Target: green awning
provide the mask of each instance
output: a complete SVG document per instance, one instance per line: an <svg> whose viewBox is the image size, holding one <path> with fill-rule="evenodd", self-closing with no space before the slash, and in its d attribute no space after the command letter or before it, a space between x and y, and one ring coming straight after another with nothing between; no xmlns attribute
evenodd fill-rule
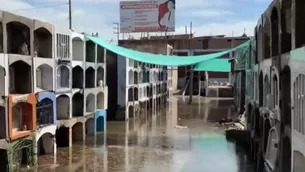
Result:
<svg viewBox="0 0 305 172"><path fill-rule="evenodd" d="M147 53L136 51L122 47L113 44L101 39L97 37L87 36L88 39L112 52L121 56L141 62L151 64L161 65L168 66L183 66L194 65L200 62L208 60L215 59L238 49L246 46L251 42L249 41L248 41L241 45L235 48L225 51L206 55L192 56L187 56L185 57L181 56L177 56L159 55Z"/></svg>
<svg viewBox="0 0 305 172"><path fill-rule="evenodd" d="M215 59L213 59L202 62L196 65L197 66L193 69L196 71L201 71L218 72L230 72L231 70L231 62L230 64L229 59L219 58Z"/></svg>

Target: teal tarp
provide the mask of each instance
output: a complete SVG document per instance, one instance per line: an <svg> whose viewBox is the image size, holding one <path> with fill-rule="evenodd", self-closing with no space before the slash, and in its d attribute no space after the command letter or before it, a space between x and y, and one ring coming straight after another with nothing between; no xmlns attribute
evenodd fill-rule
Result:
<svg viewBox="0 0 305 172"><path fill-rule="evenodd" d="M231 62L230 64L229 59L219 58L215 59L213 59L202 62L196 65L197 66L193 69L196 71L202 71L219 72L230 72L231 70Z"/></svg>
<svg viewBox="0 0 305 172"><path fill-rule="evenodd" d="M246 68L246 59L249 59L250 54L251 56L250 49L250 43L249 46L246 48L240 49L235 52L235 56L236 60L234 66L234 70L245 70Z"/></svg>
<svg viewBox="0 0 305 172"><path fill-rule="evenodd" d="M250 41L247 42L237 47L230 50L225 51L206 55L192 56L185 56L187 57L177 56L159 55L147 53L136 51L122 47L113 44L101 39L97 37L87 36L88 39L112 52L124 57L135 60L141 62L151 64L170 66L183 66L194 65L200 62L208 60L217 58L243 47L248 45Z"/></svg>

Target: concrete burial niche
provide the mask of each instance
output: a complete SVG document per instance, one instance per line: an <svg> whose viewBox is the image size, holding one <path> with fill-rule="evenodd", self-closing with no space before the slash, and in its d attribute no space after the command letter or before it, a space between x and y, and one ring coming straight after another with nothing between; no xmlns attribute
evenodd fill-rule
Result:
<svg viewBox="0 0 305 172"><path fill-rule="evenodd" d="M97 46L97 63L102 64L104 64L106 60L105 61L106 57L106 49L98 45Z"/></svg>
<svg viewBox="0 0 305 172"><path fill-rule="evenodd" d="M36 134L37 150L37 154L40 155L52 154L56 153L56 145L54 140L57 127L56 125L57 117L57 111L56 96L54 92L50 92L46 91L44 92L40 92L36 94L37 104L36 103L37 129Z"/></svg>
<svg viewBox="0 0 305 172"><path fill-rule="evenodd" d="M34 57L46 58L50 58L50 59L54 58L54 42L55 44L54 35L54 26L48 23L37 20L34 20Z"/></svg>
<svg viewBox="0 0 305 172"><path fill-rule="evenodd" d="M83 34L80 34L76 32L72 32L72 60L74 61L85 62L85 46L86 48L85 38Z"/></svg>
<svg viewBox="0 0 305 172"><path fill-rule="evenodd" d="M129 101L127 102L133 102L134 100L134 87L129 87L128 90L127 94L128 94L127 100Z"/></svg>
<svg viewBox="0 0 305 172"><path fill-rule="evenodd" d="M96 97L94 93L88 93L86 96L86 104L85 109L86 107L86 113L94 113L96 108L95 105L96 107Z"/></svg>
<svg viewBox="0 0 305 172"><path fill-rule="evenodd" d="M95 88L96 86L95 81L96 81L95 77L96 79L96 72L95 68L90 66L90 67L87 68L85 72L85 88Z"/></svg>
<svg viewBox="0 0 305 172"><path fill-rule="evenodd" d="M47 61L49 62L38 59L34 59L34 65L37 66L34 74L35 82L35 92L37 92L47 90L54 90L54 62L53 60Z"/></svg>
<svg viewBox="0 0 305 172"><path fill-rule="evenodd" d="M30 132L36 131L36 98L35 94L26 94L22 95L10 95L8 98L8 111L9 109L8 118L9 134L10 140L15 140L24 137L28 136L32 133Z"/></svg>
<svg viewBox="0 0 305 172"><path fill-rule="evenodd" d="M106 98L104 92L99 92L96 96L96 101L97 99L96 104L96 109L101 110L105 110L106 109L105 102L106 104L105 99Z"/></svg>
<svg viewBox="0 0 305 172"><path fill-rule="evenodd" d="M70 30L62 29L56 27L55 32L55 56L56 60L65 61L63 62L68 62L72 60L72 34L71 36L72 32Z"/></svg>
<svg viewBox="0 0 305 172"><path fill-rule="evenodd" d="M106 110L97 110L95 114L95 120L96 132L106 132L107 130L107 121Z"/></svg>
<svg viewBox="0 0 305 172"><path fill-rule="evenodd" d="M95 123L95 118L88 118L86 122L85 123L85 132L86 136L91 136L95 135L96 131L94 130L96 130Z"/></svg>
<svg viewBox="0 0 305 172"><path fill-rule="evenodd" d="M96 86L99 87L97 86L102 86L106 83L105 80L105 71L104 66L100 66L97 68L96 79L97 77L96 82Z"/></svg>
<svg viewBox="0 0 305 172"><path fill-rule="evenodd" d="M24 94L31 93L33 92L32 81L33 81L32 74L32 58L29 56L10 56L8 57L9 67L9 78L10 76L9 82L10 80L9 87L9 93L12 94Z"/></svg>
<svg viewBox="0 0 305 172"><path fill-rule="evenodd" d="M8 134L8 116L6 115L7 113L7 98L3 98L5 97L1 98L0 99L0 140L3 140L8 138L9 137Z"/></svg>
<svg viewBox="0 0 305 172"><path fill-rule="evenodd" d="M56 77L56 85L55 89L56 93L60 94L63 93L71 93L72 91L72 66L71 62L72 58L72 40L71 36L72 32L70 30L66 30L57 28L55 30L55 61L56 66L55 64L56 69L55 73Z"/></svg>
<svg viewBox="0 0 305 172"><path fill-rule="evenodd" d="M95 50L97 50L97 46L93 41L89 40L87 40L86 43L86 60L84 61L91 63L96 63L96 55L97 51Z"/></svg>
<svg viewBox="0 0 305 172"><path fill-rule="evenodd" d="M72 127L72 141L82 141L84 137L83 124L82 122L79 122L75 123Z"/></svg>
<svg viewBox="0 0 305 172"><path fill-rule="evenodd" d="M129 106L128 104L127 110L128 118L133 118L135 115L135 106L130 104Z"/></svg>
<svg viewBox="0 0 305 172"><path fill-rule="evenodd" d="M8 95L9 85L9 78L7 74L8 74L8 56L5 54L1 54L0 52L0 96L6 96Z"/></svg>
<svg viewBox="0 0 305 172"><path fill-rule="evenodd" d="M47 126L56 124L57 118L57 109L56 96L54 92L50 92L46 91L44 92L40 92L36 94L37 103L36 106L37 125L37 126L39 129L44 127Z"/></svg>
<svg viewBox="0 0 305 172"><path fill-rule="evenodd" d="M2 12L3 37L4 41L3 42L3 47L4 51L3 52L13 55L20 55L31 56L33 55L34 45L33 47L34 33L33 27L35 22L31 19L13 14L8 12Z"/></svg>
<svg viewBox="0 0 305 172"><path fill-rule="evenodd" d="M33 75L34 75L34 92L36 93L41 91L45 91L54 90L55 88L55 83L53 78L55 78L55 72L54 74L55 66L54 60L55 52L54 54L55 47L54 26L48 23L37 20L34 20L34 59L33 57L35 71Z"/></svg>
<svg viewBox="0 0 305 172"><path fill-rule="evenodd" d="M57 71L56 84L56 91L59 92L64 92L69 91L73 88L71 88L72 84L71 82L72 78L71 79L72 73L71 66L72 65L63 63L64 64L61 64L57 65Z"/></svg>
<svg viewBox="0 0 305 172"><path fill-rule="evenodd" d="M73 76L72 83L72 89L83 89L84 87L84 70L82 66L78 65L77 66L73 66L72 75Z"/></svg>
<svg viewBox="0 0 305 172"><path fill-rule="evenodd" d="M54 123L53 125L49 125L42 128L38 131L37 131L36 135L37 149L37 154L40 155L55 154L56 146L56 142L54 141L57 127Z"/></svg>
<svg viewBox="0 0 305 172"><path fill-rule="evenodd" d="M78 92L74 94L72 98L72 116L75 117L79 117L84 115L84 95L82 93Z"/></svg>
<svg viewBox="0 0 305 172"><path fill-rule="evenodd" d="M69 132L70 128L66 126L63 125L63 126L58 127L55 134L57 135L55 135L56 137L56 141L57 147L67 147L69 146L70 134Z"/></svg>
<svg viewBox="0 0 305 172"><path fill-rule="evenodd" d="M127 76L128 80L128 85L134 85L135 81L134 80L134 73L130 68L128 72L128 78Z"/></svg>
<svg viewBox="0 0 305 172"><path fill-rule="evenodd" d="M3 53L4 51L4 34L3 19L3 11L0 11L0 53Z"/></svg>
<svg viewBox="0 0 305 172"><path fill-rule="evenodd" d="M57 120L66 120L71 118L71 94L67 94L69 93L65 94L56 95L56 98Z"/></svg>

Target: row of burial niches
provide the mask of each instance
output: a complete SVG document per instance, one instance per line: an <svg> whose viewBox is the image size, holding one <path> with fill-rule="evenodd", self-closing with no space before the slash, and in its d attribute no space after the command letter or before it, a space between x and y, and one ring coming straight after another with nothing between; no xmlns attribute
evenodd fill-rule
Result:
<svg viewBox="0 0 305 172"><path fill-rule="evenodd" d="M115 56L112 52L106 50L102 47L94 43L90 40L85 41L79 37L74 37L72 41L73 46L73 61L83 61L84 57L81 55L86 54L86 65L73 65L72 74L73 78L72 79L72 88L92 88L97 87L104 86L105 82L105 60L106 56ZM57 72L61 73L65 72L65 75L68 75L69 71L66 65L65 68ZM59 87L67 87L69 84L67 79L64 85ZM85 49L81 47L86 47ZM84 49L86 52L84 53Z"/></svg>
<svg viewBox="0 0 305 172"><path fill-rule="evenodd" d="M86 118L94 117L95 111L105 110L105 96L103 92L99 92L96 94L90 93L86 95L86 99L84 99L84 94L77 92L72 97L72 103L69 95L63 94L55 98L55 94L51 92L42 92L38 94L30 94L20 95L17 97L9 96L8 101L8 107L10 107L8 113L6 111L6 108L4 104L5 99L0 99L0 119L1 123L0 128L0 139L5 139L7 134L5 128L6 126L11 126L10 137L13 139L19 138L29 134L32 131L55 123L56 120L65 120L70 119L70 112L72 113L72 117L81 117L86 116ZM6 113L9 115L8 121L8 125L6 123ZM36 113L32 112L35 108Z"/></svg>
<svg viewBox="0 0 305 172"><path fill-rule="evenodd" d="M162 70L164 69L158 70L151 70L151 68L144 68L144 69L137 71L139 70L134 71L136 70L130 69L128 72L128 83L129 85L145 83L154 82L158 82L165 81L167 78L167 70Z"/></svg>
<svg viewBox="0 0 305 172"><path fill-rule="evenodd" d="M128 59L128 67L135 68L143 68L141 69L150 68L158 68L167 69L167 68L166 66L162 66L158 65L145 63L137 61L130 59Z"/></svg>
<svg viewBox="0 0 305 172"><path fill-rule="evenodd" d="M53 25L36 20L29 19L21 16L17 16L13 14L5 12L0 11L1 15L3 12L2 18L0 18L0 41L0 53L7 52L5 53L11 54L29 56L39 57L44 58L54 58L55 45L57 46L57 50L56 54L58 58L70 57L70 41L72 41L72 60L80 61L84 61L94 63L104 63L104 48L97 45L90 40L86 40L85 35L70 31L72 32L70 34L66 34L56 33L56 44L55 41L54 27Z"/></svg>
<svg viewBox="0 0 305 172"><path fill-rule="evenodd" d="M54 26L37 20L33 20L23 17L4 12L1 12L3 17L0 21L0 41L0 53L7 53L8 57L10 77L10 93L17 94L32 93L32 86L33 79L31 74L32 68L36 67L36 87L42 90L53 90L53 73L54 63L51 61L47 61L54 58L54 46L58 45L56 54L58 58L64 58L69 56L70 48L70 40L71 36L62 34L56 34L56 43L54 43ZM73 50L72 59L78 61L87 62L89 65L78 65L74 71L76 74L83 73L80 71L85 71L85 76L81 74L74 82L74 86L78 88L83 88L84 86L93 87L99 83L103 83L104 79L104 65L105 51L103 47L98 46L91 41L85 39L84 35L79 34L79 36L73 37L71 41ZM57 74L61 75L59 81L64 88L70 76L69 67L64 65L59 68ZM4 78L5 71L2 65L0 74L1 80ZM1 95L4 95L4 84L2 81L1 86ZM43 58L44 60L36 65L36 58ZM31 57L34 57L34 67L32 66ZM81 81L85 79L86 80L83 85ZM98 62L98 66L93 64ZM66 52L63 56L62 52Z"/></svg>
<svg viewBox="0 0 305 172"><path fill-rule="evenodd" d="M30 19L5 12L0 11L1 15L0 22L0 52L2 57L1 61L3 62L1 67L0 74L0 94L5 96L6 90L5 91L6 82L5 77L7 72L9 75L9 94L22 94L29 93L33 92L32 85L32 67L33 65L31 56L42 57L48 59L53 59L53 50L52 35L53 29L52 25L35 20ZM52 66L48 65L42 65L37 68L39 72L42 68L45 72L47 77L44 82L47 82L47 85L41 82L36 85L45 85L45 89L52 90L53 75L52 74ZM5 64L8 60L9 69L7 69Z"/></svg>
<svg viewBox="0 0 305 172"><path fill-rule="evenodd" d="M65 94L60 95L56 98L57 106L57 118L58 120L62 120L69 119L70 109L70 103L72 103L72 117L80 117L86 115L94 114L96 110L101 110L105 109L105 98L105 93L103 92L98 92L97 94L91 93L89 93L85 95L80 92L76 92L76 93L72 95L72 102L69 101L71 101L69 96Z"/></svg>
<svg viewBox="0 0 305 172"><path fill-rule="evenodd" d="M167 92L167 88L168 86L166 82L162 82L164 83L159 83L155 85L151 86L146 86L138 88L136 87L129 87L128 90L128 101L138 101L139 99L151 97L154 95L157 95L162 94Z"/></svg>

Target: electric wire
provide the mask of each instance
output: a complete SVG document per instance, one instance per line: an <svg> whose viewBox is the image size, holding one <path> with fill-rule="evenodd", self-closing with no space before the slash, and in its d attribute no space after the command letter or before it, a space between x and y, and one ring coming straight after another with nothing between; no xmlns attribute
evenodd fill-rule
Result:
<svg viewBox="0 0 305 172"><path fill-rule="evenodd" d="M69 5L69 3L60 3L62 4L57 4L49 5L41 6L30 8L18 9L14 10L10 10L10 12L16 12L27 11L41 9L46 8L50 8L62 6Z"/></svg>

